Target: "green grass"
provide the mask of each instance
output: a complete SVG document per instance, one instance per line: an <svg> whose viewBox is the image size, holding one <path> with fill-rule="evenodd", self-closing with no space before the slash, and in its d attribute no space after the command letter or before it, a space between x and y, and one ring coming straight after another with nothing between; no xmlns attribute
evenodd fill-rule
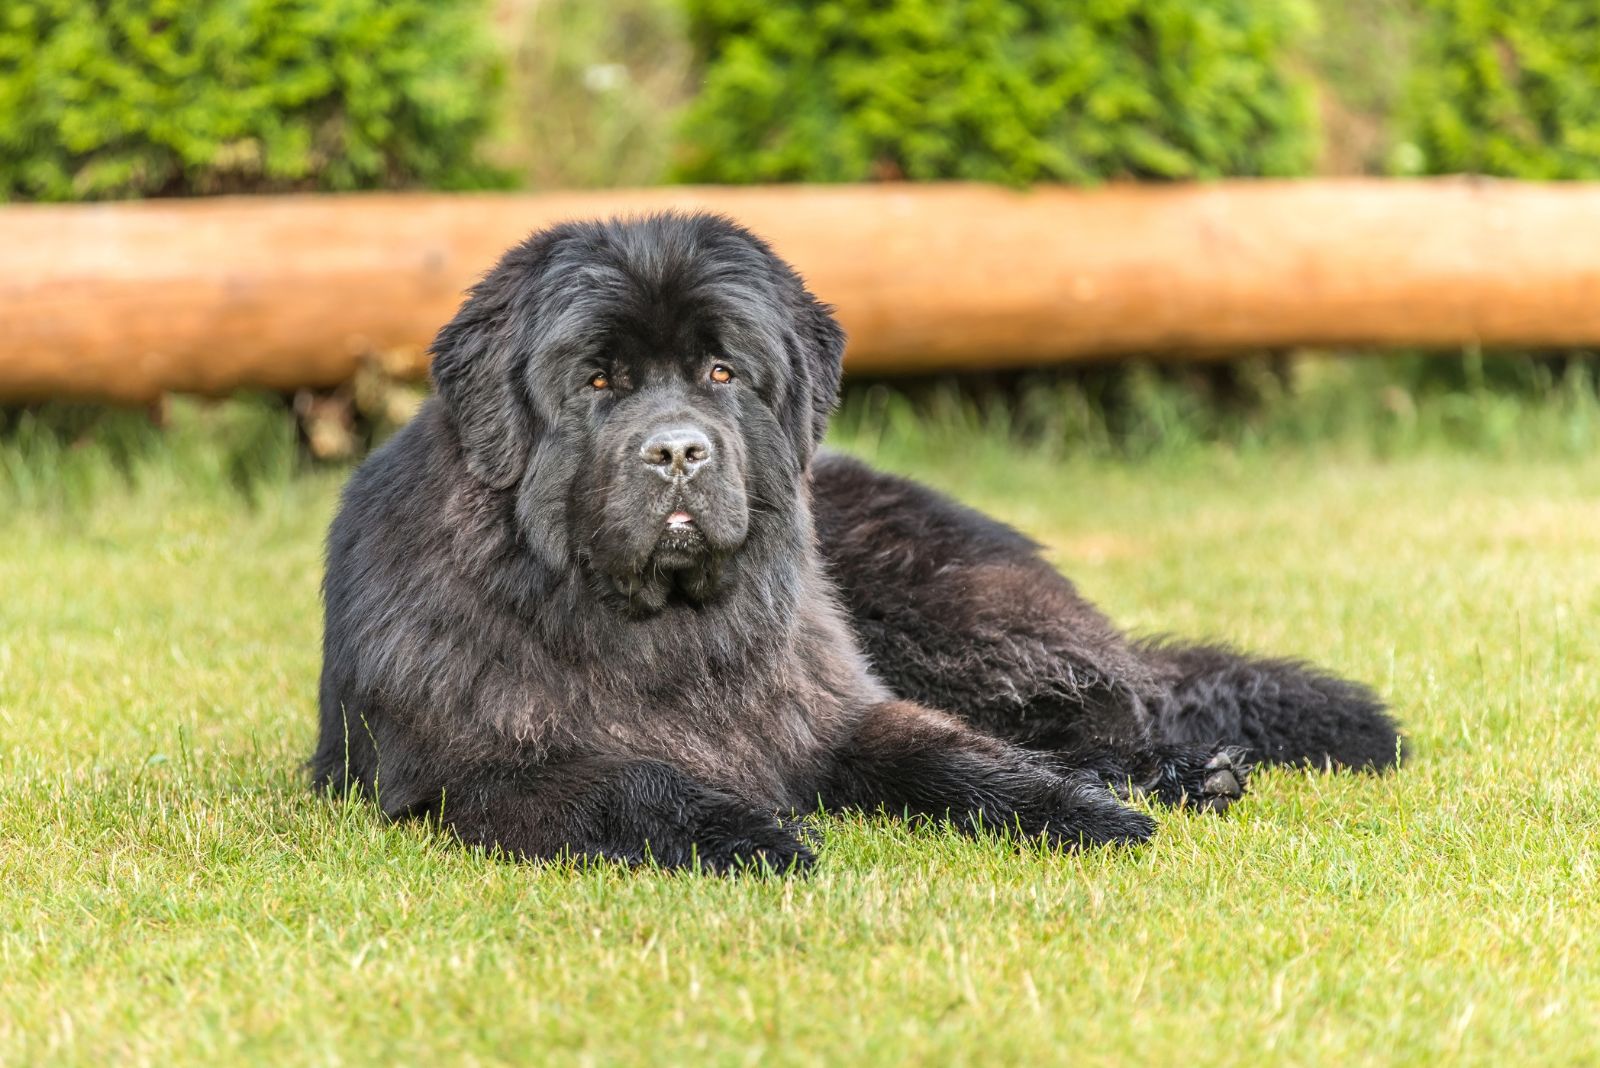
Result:
<svg viewBox="0 0 1600 1068"><path fill-rule="evenodd" d="M117 455L39 435L0 451L0 1064L295 1063L1114 1063L1591 1062L1600 1016L1596 709L1600 701L1600 454L1567 448L1464 453L1441 444L1386 457L1372 448L1182 447L1137 463L1052 457L977 430L846 417L847 444L1003 515L1039 538L1088 592L1133 628L1227 637L1249 647L1305 655L1381 686L1416 740L1413 764L1387 779L1269 773L1226 818L1163 814L1157 840L1138 850L1051 856L868 819L828 821L819 869L803 882L504 865L450 846L423 827L384 825L367 807L312 797L297 767L311 746L318 658L320 541L341 477L334 471L287 477L288 447L270 419L234 415L248 448L219 452L180 428L162 445L131 428Z"/></svg>

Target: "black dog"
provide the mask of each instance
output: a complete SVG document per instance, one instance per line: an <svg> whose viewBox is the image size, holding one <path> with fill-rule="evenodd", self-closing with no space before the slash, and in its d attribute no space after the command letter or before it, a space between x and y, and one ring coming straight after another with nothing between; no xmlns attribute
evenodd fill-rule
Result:
<svg viewBox="0 0 1600 1068"><path fill-rule="evenodd" d="M437 396L354 476L329 539L320 743L311 764L319 785L368 792L388 815L436 817L465 841L530 859L572 854L727 870L751 863L803 868L813 857L787 813L882 808L1069 845L1142 841L1154 828L1117 790L1220 809L1243 792L1246 750L1262 759L1382 768L1396 759L1397 735L1367 690L1287 663L1249 661L1219 649L1130 645L1014 532L917 486L816 451L838 392L844 334L765 243L720 217L667 215L636 221L561 225L508 252L434 342Z"/></svg>

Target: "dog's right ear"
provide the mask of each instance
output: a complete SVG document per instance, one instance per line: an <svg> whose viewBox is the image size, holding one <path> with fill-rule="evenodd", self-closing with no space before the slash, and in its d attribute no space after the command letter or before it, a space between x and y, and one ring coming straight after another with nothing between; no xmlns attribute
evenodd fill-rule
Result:
<svg viewBox="0 0 1600 1068"><path fill-rule="evenodd" d="M823 303L807 291L802 293L799 317L802 339L807 344L812 384L812 447L819 445L824 437L831 417L838 404L843 368L843 356L847 339L844 330L835 317L831 306Z"/></svg>
<svg viewBox="0 0 1600 1068"><path fill-rule="evenodd" d="M494 488L507 488L521 479L531 445L530 414L515 386L516 368L507 329L508 302L492 287L493 277L475 287L455 317L439 331L432 345L432 378L461 440L469 470L477 479Z"/></svg>

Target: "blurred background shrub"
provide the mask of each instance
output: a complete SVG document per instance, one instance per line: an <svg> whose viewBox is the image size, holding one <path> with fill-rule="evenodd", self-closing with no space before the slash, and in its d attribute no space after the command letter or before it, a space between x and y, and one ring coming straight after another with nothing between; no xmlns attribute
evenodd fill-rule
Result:
<svg viewBox="0 0 1600 1068"><path fill-rule="evenodd" d="M430 187L461 188L496 183L496 173L478 161L477 146L496 108L499 61L480 0L3 0L0 4L0 198L54 200L218 193Z"/></svg>
<svg viewBox="0 0 1600 1068"><path fill-rule="evenodd" d="M1306 23L1304 9L1291 0L1263 4L1248 0L825 0L687 0L692 38L704 85L687 113L679 178L698 181L731 182L968 179L1016 183L1055 181L1082 183L1120 177L1174 179L1231 175L1293 175L1308 170L1316 148L1308 89L1286 66L1287 53Z"/></svg>
<svg viewBox="0 0 1600 1068"><path fill-rule="evenodd" d="M1260 175L1469 172L1529 178L1600 177L1600 12L1589 0L910 0L3 0L0 4L0 199L25 200L385 188L584 188L680 180L712 182L977 179L1013 184Z"/></svg>
<svg viewBox="0 0 1600 1068"><path fill-rule="evenodd" d="M1399 135L1399 114L1410 85L1415 41L1423 23L1417 0L1316 0L1316 27L1306 37L1299 63L1316 85L1321 143L1315 171L1329 176L1383 173Z"/></svg>
<svg viewBox="0 0 1600 1068"><path fill-rule="evenodd" d="M1586 0L1417 0L1423 20L1406 108L1407 139L1396 147L1394 169L1402 173L1474 173L1534 179L1600 178L1600 5Z"/></svg>
<svg viewBox="0 0 1600 1068"><path fill-rule="evenodd" d="M528 187L536 189L585 188L650 185L663 181L676 143L678 117L693 91L686 13L680 0L504 0L513 23L504 35L512 60L505 120L490 146L491 157L516 171Z"/></svg>

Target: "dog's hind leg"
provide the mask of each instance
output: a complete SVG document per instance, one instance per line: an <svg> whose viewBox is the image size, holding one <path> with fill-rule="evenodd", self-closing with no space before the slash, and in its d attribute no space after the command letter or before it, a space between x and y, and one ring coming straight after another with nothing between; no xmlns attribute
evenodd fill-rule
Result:
<svg viewBox="0 0 1600 1068"><path fill-rule="evenodd" d="M1170 688L1171 700L1155 711L1157 735L1168 743L1227 744L1241 747L1255 760L1265 763L1356 770L1382 770L1395 766L1403 752L1403 739L1380 698L1367 687L1297 661L1251 657L1217 645L1183 644L1162 640L1139 643L1139 649Z"/></svg>
<svg viewBox="0 0 1600 1068"><path fill-rule="evenodd" d="M1249 764L1259 762L1376 769L1395 763L1399 734L1380 701L1368 688L1291 661L1246 658L1219 647L1130 641L1039 554L1037 546L1016 531L916 483L877 471L849 458L824 454L814 467L813 490L820 546L862 646L879 675L899 696L950 712L981 730L1086 767L1168 802L1183 798L1207 808L1226 805L1226 794L1206 790L1212 760L1224 752L1241 785Z"/></svg>
<svg viewBox="0 0 1600 1068"><path fill-rule="evenodd" d="M1166 742L1157 735L1157 714L1172 704L1171 692L1144 656L1016 531L923 487L839 456L824 456L814 472L814 498L821 546L861 643L877 672L899 696L953 714L971 727L1043 754L1046 763L1064 774L1091 776L1120 792L1219 812L1243 794L1249 768L1244 755L1220 742Z"/></svg>
<svg viewBox="0 0 1600 1068"><path fill-rule="evenodd" d="M1050 751L1109 744L1136 750L1153 740L1153 709L1166 701L1166 688L1137 649L1015 530L916 483L875 470L847 457L825 454L813 466L813 498L820 548L862 647L877 673L898 696L954 714L978 729L1034 749Z"/></svg>

